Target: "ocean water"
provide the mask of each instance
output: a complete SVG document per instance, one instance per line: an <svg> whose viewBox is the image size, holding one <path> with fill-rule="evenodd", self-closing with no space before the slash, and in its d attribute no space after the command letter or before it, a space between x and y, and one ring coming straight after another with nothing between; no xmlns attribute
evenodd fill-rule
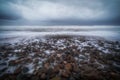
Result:
<svg viewBox="0 0 120 80"><path fill-rule="evenodd" d="M14 38L18 37L16 38L21 38L25 37L25 38L33 36L38 36L53 35L78 35L93 36L97 36L102 37L109 40L115 40L120 41L120 26L1 26L0 29L0 40L5 40L7 37L7 39L11 38L10 39Z"/></svg>

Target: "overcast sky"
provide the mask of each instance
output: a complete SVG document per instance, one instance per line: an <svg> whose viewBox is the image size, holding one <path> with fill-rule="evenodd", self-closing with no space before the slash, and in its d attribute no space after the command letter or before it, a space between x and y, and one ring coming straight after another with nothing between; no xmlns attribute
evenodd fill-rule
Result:
<svg viewBox="0 0 120 80"><path fill-rule="evenodd" d="M0 0L0 25L92 25L119 25L120 23L120 0Z"/></svg>

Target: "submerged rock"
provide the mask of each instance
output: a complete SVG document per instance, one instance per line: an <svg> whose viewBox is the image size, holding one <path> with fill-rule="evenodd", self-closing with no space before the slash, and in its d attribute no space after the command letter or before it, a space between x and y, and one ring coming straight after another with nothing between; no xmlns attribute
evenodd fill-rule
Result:
<svg viewBox="0 0 120 80"><path fill-rule="evenodd" d="M0 74L7 74L7 76L11 76L11 78L7 77L5 79L11 80L15 77L17 77L17 80L65 80L102 80L106 79L111 80L116 80L120 77L119 71L120 73L119 54L120 44L117 44L120 42L110 42L102 39L98 39L94 37L90 38L82 37L69 37L63 36L62 38L56 37L50 37L43 40L42 41L39 37L28 40L24 40L17 44L11 46L7 45L8 46L3 45L4 49L3 50L1 45L0 48L2 51L1 50L0 55Z"/></svg>
<svg viewBox="0 0 120 80"><path fill-rule="evenodd" d="M25 67L23 67L22 72L24 74L28 72L29 70L29 68Z"/></svg>
<svg viewBox="0 0 120 80"><path fill-rule="evenodd" d="M7 63L5 62L1 62L0 65L0 75L7 70L8 66L7 68Z"/></svg>
<svg viewBox="0 0 120 80"><path fill-rule="evenodd" d="M114 69L119 72L120 72L120 63L116 62L118 63L114 62L113 65Z"/></svg>

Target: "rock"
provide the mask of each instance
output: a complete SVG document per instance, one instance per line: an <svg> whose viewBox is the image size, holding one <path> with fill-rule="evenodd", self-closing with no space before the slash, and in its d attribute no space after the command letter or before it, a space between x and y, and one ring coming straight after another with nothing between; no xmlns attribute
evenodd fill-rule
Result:
<svg viewBox="0 0 120 80"><path fill-rule="evenodd" d="M120 75L114 72L111 72L110 75L111 78L117 80L119 80L120 79Z"/></svg>
<svg viewBox="0 0 120 80"><path fill-rule="evenodd" d="M25 80L24 77L26 77L22 74L20 74L17 76L17 80Z"/></svg>
<svg viewBox="0 0 120 80"><path fill-rule="evenodd" d="M6 62L2 62L1 64L0 62L0 74L4 72L7 68L7 63Z"/></svg>
<svg viewBox="0 0 120 80"><path fill-rule="evenodd" d="M68 61L63 61L64 64L68 63L66 62Z"/></svg>
<svg viewBox="0 0 120 80"><path fill-rule="evenodd" d="M26 61L30 59L26 58L20 58L22 59L13 60L9 61L9 66L14 66L23 62L25 63L28 62Z"/></svg>
<svg viewBox="0 0 120 80"><path fill-rule="evenodd" d="M94 39L91 40L90 38L86 39L85 37L75 38L68 38L62 37L62 39L58 37L59 38L54 37L54 39L49 38L41 41L38 38L38 42L34 41L34 39L30 40L28 40L28 44L23 42L23 44L19 44L8 46L6 45L4 49L3 50L0 44L0 51L1 49L0 56L0 72L1 74L5 72L13 73L14 76L21 74L21 77L19 77L19 80L25 80L27 75L29 75L26 73L32 73L32 78L29 80L44 80L42 79L49 80L60 80L58 79L67 80L83 80L81 79L86 80L92 79L91 80L95 79L100 79L101 75L103 79L101 80L106 79L115 80L119 79L120 66L119 61L119 46L118 42L114 43L115 42L107 43L108 42L104 43L106 41L102 40L103 41ZM9 61L8 69L6 71L6 63L1 64L2 61ZM108 50L110 54L110 55L107 54L103 55L102 53L104 52L101 50ZM33 63L33 64L26 66L26 63ZM12 77L9 73L7 78L6 76L6 80L8 80L10 75ZM13 53L14 50L20 50L22 51L18 51ZM60 41L60 44L56 44L57 41ZM22 67L17 67L17 65L22 65ZM5 79L0 78L1 80L5 80ZM15 56L15 57L12 56L16 55ZM109 56L107 57L106 55L107 55ZM31 72L35 71L34 72L34 73ZM60 75L61 77L61 78L59 77ZM11 79L13 79L13 78L9 78ZM108 62L111 61L113 62ZM115 64L114 62L115 60ZM14 70L14 74L13 72Z"/></svg>
<svg viewBox="0 0 120 80"><path fill-rule="evenodd" d="M114 62L112 66L113 66L113 67L116 71L120 72L120 63Z"/></svg>
<svg viewBox="0 0 120 80"><path fill-rule="evenodd" d="M93 80L101 80L101 77L97 71L90 71L92 72L85 73L84 76L86 79Z"/></svg>
<svg viewBox="0 0 120 80"><path fill-rule="evenodd" d="M0 52L0 57L3 57L4 55L4 54Z"/></svg>
<svg viewBox="0 0 120 80"><path fill-rule="evenodd" d="M77 80L75 78L71 76L69 79L70 80Z"/></svg>
<svg viewBox="0 0 120 80"><path fill-rule="evenodd" d="M67 71L62 71L61 74L62 77L68 78L71 73L69 72L71 71L65 70Z"/></svg>
<svg viewBox="0 0 120 80"><path fill-rule="evenodd" d="M46 79L46 75L47 74L43 73L42 72L41 79Z"/></svg>
<svg viewBox="0 0 120 80"><path fill-rule="evenodd" d="M27 58L25 61L28 63L31 63L33 60L31 58Z"/></svg>
<svg viewBox="0 0 120 80"><path fill-rule="evenodd" d="M16 80L16 75L9 75L9 80Z"/></svg>
<svg viewBox="0 0 120 80"><path fill-rule="evenodd" d="M15 60L11 60L10 62L9 60L9 66L15 66L16 65L16 61Z"/></svg>
<svg viewBox="0 0 120 80"><path fill-rule="evenodd" d="M6 69L7 71L7 67L5 66L1 67L0 68L0 74L4 72Z"/></svg>
<svg viewBox="0 0 120 80"><path fill-rule="evenodd" d="M50 68L46 71L46 76L47 80L48 80L53 76L55 76L51 74L53 74L53 70L54 69Z"/></svg>
<svg viewBox="0 0 120 80"><path fill-rule="evenodd" d="M77 64L73 63L73 72L79 72L79 68Z"/></svg>
<svg viewBox="0 0 120 80"><path fill-rule="evenodd" d="M59 64L57 65L61 68L59 69L64 69L64 64Z"/></svg>
<svg viewBox="0 0 120 80"><path fill-rule="evenodd" d="M70 51L66 51L65 54L70 54L71 52Z"/></svg>
<svg viewBox="0 0 120 80"><path fill-rule="evenodd" d="M90 58L90 62L93 63L95 62L95 59L94 58Z"/></svg>
<svg viewBox="0 0 120 80"><path fill-rule="evenodd" d="M57 54L57 57L61 57L62 55L61 54Z"/></svg>
<svg viewBox="0 0 120 80"><path fill-rule="evenodd" d="M29 70L29 68L25 67L23 67L22 72L23 74L28 72Z"/></svg>
<svg viewBox="0 0 120 80"><path fill-rule="evenodd" d="M65 66L65 69L68 70L72 70L72 65L69 63L68 62Z"/></svg>
<svg viewBox="0 0 120 80"><path fill-rule="evenodd" d="M81 65L88 64L88 61L81 61L80 63Z"/></svg>
<svg viewBox="0 0 120 80"><path fill-rule="evenodd" d="M57 76L58 77L55 77L49 80L61 80L61 78Z"/></svg>
<svg viewBox="0 0 120 80"><path fill-rule="evenodd" d="M63 77L68 78L70 76L66 73L64 72L60 75Z"/></svg>
<svg viewBox="0 0 120 80"><path fill-rule="evenodd" d="M33 80L40 80L38 76L34 76L30 79Z"/></svg>
<svg viewBox="0 0 120 80"><path fill-rule="evenodd" d="M38 63L39 61L39 59L35 59L34 62L34 63Z"/></svg>
<svg viewBox="0 0 120 80"><path fill-rule="evenodd" d="M39 69L35 71L34 74L35 75L37 76L41 76L42 74L42 69Z"/></svg>
<svg viewBox="0 0 120 80"><path fill-rule="evenodd" d="M60 69L60 67L58 65L54 67L53 71L54 73L58 73Z"/></svg>
<svg viewBox="0 0 120 80"><path fill-rule="evenodd" d="M21 73L22 69L21 65L20 67L19 67L13 72L16 74L17 74Z"/></svg>
<svg viewBox="0 0 120 80"><path fill-rule="evenodd" d="M15 80L17 79L18 80L31 80L31 75L27 74L21 74L21 73L17 75L16 79L12 79ZM10 80L12 80L11 78Z"/></svg>
<svg viewBox="0 0 120 80"><path fill-rule="evenodd" d="M79 58L85 60L87 58L83 55L79 55Z"/></svg>
<svg viewBox="0 0 120 80"><path fill-rule="evenodd" d="M67 70L66 69L66 73L70 75L71 73L71 71Z"/></svg>
<svg viewBox="0 0 120 80"><path fill-rule="evenodd" d="M49 67L49 63L45 63L44 66L46 69L49 69L50 65Z"/></svg>
<svg viewBox="0 0 120 80"><path fill-rule="evenodd" d="M6 62L2 62L1 61L0 66L7 66L7 63Z"/></svg>
<svg viewBox="0 0 120 80"><path fill-rule="evenodd" d="M48 62L51 62L49 63L54 62L54 58L56 57L51 56L48 58Z"/></svg>

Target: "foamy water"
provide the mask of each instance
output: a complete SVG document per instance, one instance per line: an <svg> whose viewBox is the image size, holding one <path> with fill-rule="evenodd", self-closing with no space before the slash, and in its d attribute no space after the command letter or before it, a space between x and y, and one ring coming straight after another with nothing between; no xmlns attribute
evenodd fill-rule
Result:
<svg viewBox="0 0 120 80"><path fill-rule="evenodd" d="M99 36L109 40L120 40L120 26L1 26L0 29L1 30L0 35L0 39L2 40L3 38L5 42L5 38L16 38L14 37L21 38L27 38L35 36L39 36L52 35L78 35L93 36Z"/></svg>

